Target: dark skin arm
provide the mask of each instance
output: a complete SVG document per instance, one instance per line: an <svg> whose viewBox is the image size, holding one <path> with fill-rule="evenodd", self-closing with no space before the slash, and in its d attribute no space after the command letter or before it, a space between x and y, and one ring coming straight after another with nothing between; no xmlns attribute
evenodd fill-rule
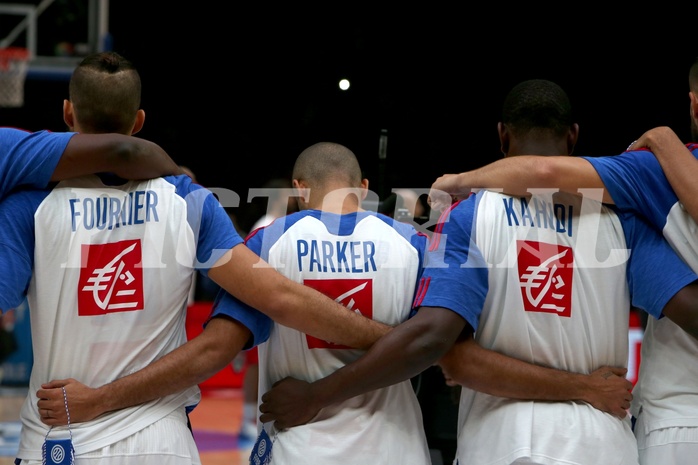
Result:
<svg viewBox="0 0 698 465"><path fill-rule="evenodd" d="M668 301L663 310L663 314L679 326L693 337L698 340L698 282L695 282L683 288Z"/></svg>
<svg viewBox="0 0 698 465"><path fill-rule="evenodd" d="M475 344L463 345L459 342L452 351L438 358L447 378L471 388L494 395L533 400L582 400L603 411L623 417L632 397L629 391L629 382L621 377L625 375L625 368L602 367L585 376L532 365L482 348ZM424 369L424 363L439 350L429 350L430 338L420 339L419 331L434 331L433 337L447 341L452 335L435 323L436 328L418 324L412 325L414 330L399 331L422 314L421 312L411 320L400 325L380 341L361 359L316 382L308 383L290 378L277 382L271 390L263 395L260 420L264 422L275 421L277 428L281 429L307 423L324 407L331 403L341 401L364 392L398 382L417 374L407 368L399 352L401 344L409 345L411 336L418 347L424 343L423 349L409 347L406 357L417 357L414 368ZM698 337L698 284L694 282L681 290L664 306L664 314L694 337ZM469 366L459 366L462 360L474 362ZM471 337L472 333L464 332L461 341ZM449 322L459 328L457 320ZM471 350L467 355L457 352ZM381 354L385 357L381 364Z"/></svg>
<svg viewBox="0 0 698 465"><path fill-rule="evenodd" d="M438 360L446 376L456 382L493 395L532 400L583 400L604 411L625 418L631 397L632 384L623 377L628 369L603 367L588 375L575 374L527 363L481 347L472 339L472 329L456 314L447 309L435 308L422 308L415 317L400 325L375 344L364 357L327 377L311 383L288 377L276 383L262 398L260 422L275 421L275 426L280 429L307 423L325 406L411 378ZM461 365L462 357L472 362ZM449 343L459 341L449 350ZM445 350L442 357L437 356Z"/></svg>
<svg viewBox="0 0 698 465"><path fill-rule="evenodd" d="M282 429L309 422L323 407L376 389L385 387L411 378L435 363L446 353L463 331L471 331L470 327L462 317L448 309L437 307L422 307L414 317L399 325L378 341L358 360L313 383L309 383L290 378L275 383L274 388L263 395L262 400L260 422L274 421L277 428Z"/></svg>
<svg viewBox="0 0 698 465"><path fill-rule="evenodd" d="M185 174L180 168L159 145L141 138L119 134L85 134L79 133L71 137L52 176L51 181L58 181L73 177L102 172L111 172L125 179L147 179L167 175Z"/></svg>

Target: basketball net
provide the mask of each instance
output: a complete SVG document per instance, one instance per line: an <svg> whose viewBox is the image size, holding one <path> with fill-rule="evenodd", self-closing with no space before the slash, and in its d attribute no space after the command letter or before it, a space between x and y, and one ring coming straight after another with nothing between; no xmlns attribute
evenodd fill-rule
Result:
<svg viewBox="0 0 698 465"><path fill-rule="evenodd" d="M0 107L22 107L24 103L24 86L28 68L29 51L25 48L19 47L5 47L0 49Z"/></svg>

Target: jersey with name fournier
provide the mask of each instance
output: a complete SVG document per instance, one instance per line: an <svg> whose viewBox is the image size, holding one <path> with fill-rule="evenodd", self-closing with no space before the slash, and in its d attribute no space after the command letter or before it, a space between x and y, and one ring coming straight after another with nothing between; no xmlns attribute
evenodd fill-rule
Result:
<svg viewBox="0 0 698 465"><path fill-rule="evenodd" d="M187 175L106 185L98 175L62 181L52 190L19 192L6 198L0 206L0 220L5 226L0 234L0 260L4 265L0 271L0 304L4 310L19 305L26 295L30 311L34 360L27 400L21 410L23 433L18 457L41 460L41 449L47 430L37 411L35 393L42 383L55 379L75 378L90 386L100 386L140 369L186 342L185 320L190 288L197 270L206 271L221 254L243 241L213 194L193 183ZM177 409L195 406L201 397L197 386L138 406L104 414L95 420L71 425L76 454L92 451L129 436Z"/></svg>

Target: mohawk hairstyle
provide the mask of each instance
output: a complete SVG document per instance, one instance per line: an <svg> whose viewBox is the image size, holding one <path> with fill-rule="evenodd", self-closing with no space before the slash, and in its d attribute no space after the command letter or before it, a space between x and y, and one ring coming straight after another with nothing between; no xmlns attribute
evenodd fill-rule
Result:
<svg viewBox="0 0 698 465"><path fill-rule="evenodd" d="M98 133L114 132L121 133L128 133L129 129L133 124L140 106L141 98L141 82L139 74L133 63L115 52L102 52L85 57L73 72L69 85L69 95L74 107L76 117L82 126L91 132Z"/></svg>

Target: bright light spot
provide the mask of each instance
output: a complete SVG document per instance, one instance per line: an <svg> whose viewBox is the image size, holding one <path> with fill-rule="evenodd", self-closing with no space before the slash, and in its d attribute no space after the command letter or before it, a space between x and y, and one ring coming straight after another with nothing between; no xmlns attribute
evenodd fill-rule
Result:
<svg viewBox="0 0 698 465"><path fill-rule="evenodd" d="M350 87L350 83L348 79L341 79L339 82L339 88L342 90L346 90Z"/></svg>

